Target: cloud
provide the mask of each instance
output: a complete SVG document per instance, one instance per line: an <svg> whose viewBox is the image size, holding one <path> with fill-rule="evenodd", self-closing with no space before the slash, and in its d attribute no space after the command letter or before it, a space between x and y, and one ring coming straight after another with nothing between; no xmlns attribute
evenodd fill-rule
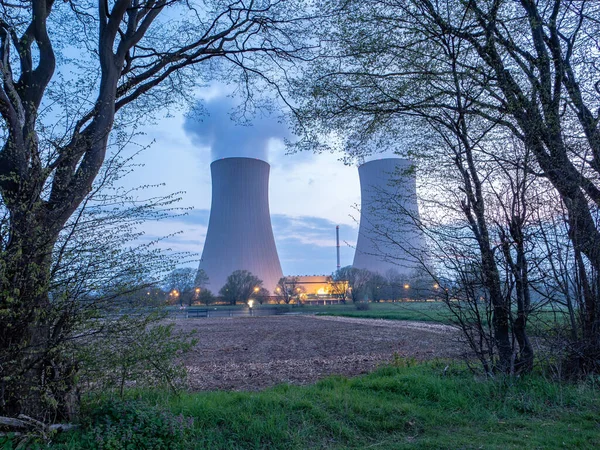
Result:
<svg viewBox="0 0 600 450"><path fill-rule="evenodd" d="M272 222L276 243L284 274L289 275L302 275L329 274L336 270L336 250L335 231L336 223L326 219L317 217L303 216L296 217L278 214L273 214ZM357 227L341 224L340 229L340 246L341 266L352 264L354 253L354 246L356 242L358 231Z"/></svg>
<svg viewBox="0 0 600 450"><path fill-rule="evenodd" d="M271 219L277 248L283 272L287 275L299 275L330 274L336 269L336 260L335 223L319 217L301 216L297 217L278 214L274 214ZM164 220L159 222L149 222L143 225L145 233L143 241L147 241L173 233L179 233L157 244L160 248L178 252L193 252L198 259L201 254L206 236L209 218L209 210L191 210L187 215ZM358 228L341 224L340 229L340 250L342 267L352 263Z"/></svg>
<svg viewBox="0 0 600 450"><path fill-rule="evenodd" d="M248 118L238 117L239 100L228 96L219 96L206 99L196 108L202 112L201 117L191 116L187 117L184 124L184 130L191 138L193 143L198 146L211 149L212 160L228 157L250 157L267 161L270 141L274 139L283 140L292 136L286 124L280 122L276 115L265 111L257 111L253 117Z"/></svg>

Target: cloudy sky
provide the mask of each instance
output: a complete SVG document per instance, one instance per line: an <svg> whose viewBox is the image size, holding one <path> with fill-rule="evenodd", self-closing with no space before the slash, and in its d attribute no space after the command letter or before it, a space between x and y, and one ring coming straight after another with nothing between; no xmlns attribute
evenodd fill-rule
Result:
<svg viewBox="0 0 600 450"><path fill-rule="evenodd" d="M284 275L328 274L336 269L335 226L340 224L341 266L352 264L358 229L356 208L360 201L358 170L355 166L345 166L339 159L341 155L327 154L316 155L308 153L286 155L282 139L291 137L288 130L274 118L263 115L253 120L253 125L238 125L229 118L234 100L213 89L204 96L205 114L200 118L187 116L182 112L145 129L144 143L154 142L139 158L144 167L136 172L127 182L137 185L165 183L160 193L184 191L181 206L191 208L187 215L168 220L144 225L147 237L162 236L180 231L178 235L169 239L165 245L175 250L195 252L200 259L208 224L211 196L210 164L214 159L233 156L246 156L264 159L271 164L270 187L270 206L274 235Z"/></svg>

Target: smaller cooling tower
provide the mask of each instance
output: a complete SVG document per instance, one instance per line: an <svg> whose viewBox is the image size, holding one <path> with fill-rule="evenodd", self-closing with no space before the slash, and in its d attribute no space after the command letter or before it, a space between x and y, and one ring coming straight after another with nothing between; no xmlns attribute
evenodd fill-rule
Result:
<svg viewBox="0 0 600 450"><path fill-rule="evenodd" d="M418 232L411 217L418 218L418 208L416 196L416 179L412 170L413 163L409 160L397 158L386 158L367 162L358 167L361 190L361 208L359 232L353 264L355 268L366 269L384 275L391 270L403 275L412 275L419 266L417 262L424 248L422 235Z"/></svg>
<svg viewBox="0 0 600 450"><path fill-rule="evenodd" d="M208 229L199 269L203 269L209 277L208 288L216 294L225 283L228 276L236 270L248 270L263 281L263 287L272 292L283 275L273 235L268 202L269 164L261 160L241 157L233 157L214 161L211 165L212 187L212 201Z"/></svg>

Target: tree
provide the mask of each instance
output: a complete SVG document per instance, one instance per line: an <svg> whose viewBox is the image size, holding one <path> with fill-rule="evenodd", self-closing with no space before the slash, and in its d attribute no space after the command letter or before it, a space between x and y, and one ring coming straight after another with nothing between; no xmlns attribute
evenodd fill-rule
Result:
<svg viewBox="0 0 600 450"><path fill-rule="evenodd" d="M258 302L261 305L266 302L268 302L271 295L269 291L265 288L261 287L258 292L256 292L253 296Z"/></svg>
<svg viewBox="0 0 600 450"><path fill-rule="evenodd" d="M220 289L219 294L223 299L233 305L237 304L237 302L248 303L248 301L254 294L259 292L263 282L257 277L247 270L237 270L228 276L227 280L224 286Z"/></svg>
<svg viewBox="0 0 600 450"><path fill-rule="evenodd" d="M198 301L202 304L206 306L208 306L215 301L215 297L211 291L205 288L201 288L201 290L198 297Z"/></svg>
<svg viewBox="0 0 600 450"><path fill-rule="evenodd" d="M191 268L180 268L172 271L167 278L166 283L167 289L171 298L174 303L179 303L182 307L185 301L190 307L193 303L195 291L194 290L196 274L195 270Z"/></svg>
<svg viewBox="0 0 600 450"><path fill-rule="evenodd" d="M347 277L350 294L353 302L355 303L368 301L368 290L369 284L373 276L373 273L366 269L350 268L347 273L346 277Z"/></svg>
<svg viewBox="0 0 600 450"><path fill-rule="evenodd" d="M581 279L581 339L575 350L582 369L596 371L600 345L598 303L600 236L595 217L599 204L596 157L598 147L599 119L590 111L598 111L597 79L583 67L597 66L596 38L600 8L593 2L570 3L557 0L508 2L433 2L425 0L391 3L374 0L367 2L337 2L322 26L325 57L311 66L312 73L299 83L311 85L296 116L305 137L298 147L326 147L317 135L325 131L348 137L343 144L350 156L359 156L367 143L375 141L380 147L403 144L424 150L416 153L428 166L456 181L459 192L451 209L467 221L468 237L476 240L482 286L492 307L493 343L500 356L494 369L507 373L513 366L513 332L520 351L518 362L529 368L532 357L524 327L530 310L527 285L530 253L525 247L530 207L523 208L530 176L549 180L565 207ZM497 173L502 171L511 185L510 199L499 206L510 213L495 219L490 208L501 203L492 182L498 182ZM516 290L504 291L505 277ZM513 299L518 311L516 319L511 316ZM499 241L503 261L497 261ZM519 150L518 158L512 161L514 148Z"/></svg>
<svg viewBox="0 0 600 450"><path fill-rule="evenodd" d="M289 305L293 301L299 303L300 295L304 292L304 288L299 285L299 277L283 277L279 279L275 292L278 298L285 303Z"/></svg>
<svg viewBox="0 0 600 450"><path fill-rule="evenodd" d="M247 95L254 80L275 83L278 72L265 73L264 68L276 61L279 71L292 63L307 48L293 40L302 36L303 21L298 18L292 2L226 2L217 0L200 3L165 0L112 0L99 3L45 0L33 0L26 3L4 3L0 15L0 115L2 119L0 159L0 190L5 238L1 243L0 286L0 351L8 357L2 361L2 379L20 377L23 383L3 385L1 406L3 413L13 415L21 413L42 418L47 408L60 410L64 402L52 394L53 373L69 363L64 361L60 352L49 351L55 338L68 329L60 315L55 320L47 313L54 308L50 295L52 257L61 232L73 214L87 198L104 163L109 144L127 141L136 125L159 112L189 100L193 86L211 79L240 81ZM248 112L257 104L255 95L248 95L244 106Z"/></svg>
<svg viewBox="0 0 600 450"><path fill-rule="evenodd" d="M366 288L370 295L370 299L374 302L378 302L383 299L387 299L386 295L389 295L389 292L387 280L384 276L378 273L374 273L370 278L367 283Z"/></svg>
<svg viewBox="0 0 600 450"><path fill-rule="evenodd" d="M30 349L27 343L0 350L4 386L7 391L19 392L23 396L11 401L27 401L30 394L35 401L39 396L52 401L44 411L52 421L56 415L63 417L73 417L78 408L78 384L89 381L89 376L100 363L91 360L100 354L91 348L102 348L105 355L113 351L123 351L113 343L126 341L132 334L147 335L155 323L163 317L160 311L164 305L164 297L158 286L166 273L174 268L174 260L185 260L186 254L167 255L156 249L160 238L145 242L140 239L143 234L138 228L139 223L146 220L158 220L172 215L177 196L170 196L145 199L139 189L124 189L117 181L135 166L131 157L126 157L120 152L112 156L96 181L93 190L59 234L51 260L51 277L49 281L49 305L44 314L45 323L52 325L53 336L50 341L36 341L45 348L44 357L56 364L52 372L53 379L33 391L27 386L29 373L24 373L35 367L37 348ZM12 327L24 326L17 321ZM105 346L109 340L112 348Z"/></svg>
<svg viewBox="0 0 600 450"><path fill-rule="evenodd" d="M348 290L348 280L344 276L344 272L340 272L340 270L338 270L328 277L327 281L329 286L330 293L337 298L343 303L346 303L347 298L349 293Z"/></svg>
<svg viewBox="0 0 600 450"><path fill-rule="evenodd" d="M209 278L204 269L199 269L195 277L194 284L195 287L204 288L209 284Z"/></svg>

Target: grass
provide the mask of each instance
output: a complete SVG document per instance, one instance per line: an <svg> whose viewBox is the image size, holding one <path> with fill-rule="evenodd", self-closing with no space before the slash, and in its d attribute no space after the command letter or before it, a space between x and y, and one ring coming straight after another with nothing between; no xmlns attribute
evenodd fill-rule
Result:
<svg viewBox="0 0 600 450"><path fill-rule="evenodd" d="M315 312L319 315L327 315L349 317L380 319L399 320L422 321L444 323L450 323L450 315L445 304L438 302L418 302L375 303L369 303L369 310L361 311L357 310L354 304L323 306L317 308L322 308Z"/></svg>
<svg viewBox="0 0 600 450"><path fill-rule="evenodd" d="M397 320L421 321L448 324L454 323L452 314L445 303L439 302L414 301L369 303L369 309L361 311L357 309L355 304L350 301L345 304L321 305L314 305L306 304L301 306L293 305L257 305L255 309L266 308L276 308L283 312L322 315L363 318ZM529 331L534 334L541 330L546 331L552 328L557 324L567 324L566 311L554 311L540 307L529 317ZM215 306L211 305L210 309L221 309L227 311L233 309L244 310L248 308L244 305L221 305ZM195 305L190 310L203 308Z"/></svg>
<svg viewBox="0 0 600 450"><path fill-rule="evenodd" d="M415 365L400 359L395 366L381 368L372 374L352 379L332 377L310 386L281 385L261 392L217 392L186 394L175 397L158 392L130 392L129 396L141 398L144 403L168 408L173 414L194 418L194 424L184 441L179 442L180 448L193 449L359 449L368 448L383 449L416 448L420 449L463 448L503 449L508 448L593 448L600 440L600 412L599 387L591 382L575 385L552 383L537 375L518 380L478 380L457 363L437 362ZM79 449L85 433L80 431L65 436L54 448ZM98 404L107 401L104 397L88 401L87 408L93 410Z"/></svg>

